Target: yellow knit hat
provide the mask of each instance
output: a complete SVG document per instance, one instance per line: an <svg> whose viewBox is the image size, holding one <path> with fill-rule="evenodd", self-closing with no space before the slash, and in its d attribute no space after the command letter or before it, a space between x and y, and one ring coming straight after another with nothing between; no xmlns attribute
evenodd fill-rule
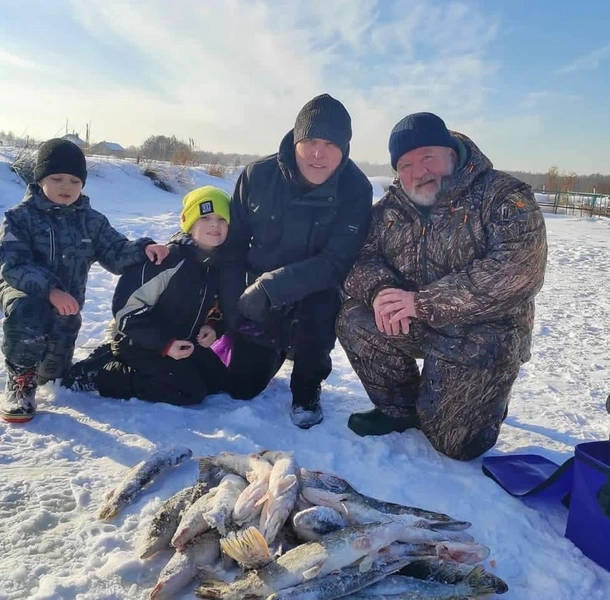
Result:
<svg viewBox="0 0 610 600"><path fill-rule="evenodd" d="M230 204L231 198L226 192L218 188L211 186L205 186L196 189L188 193L183 199L183 208L180 216L181 228L184 233L188 233L194 224L200 217L210 214L215 214L223 218L229 223L230 221Z"/></svg>

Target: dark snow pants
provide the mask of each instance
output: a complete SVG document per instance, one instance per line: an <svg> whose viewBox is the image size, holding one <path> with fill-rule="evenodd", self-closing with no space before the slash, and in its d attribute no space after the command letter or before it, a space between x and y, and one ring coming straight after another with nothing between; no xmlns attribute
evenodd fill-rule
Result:
<svg viewBox="0 0 610 600"><path fill-rule="evenodd" d="M42 383L62 377L71 364L76 341L82 322L81 314L63 316L58 313L47 299L31 296L13 288L5 288L1 298L1 306L4 314L2 351L7 361L18 370L37 367L38 381Z"/></svg>
<svg viewBox="0 0 610 600"><path fill-rule="evenodd" d="M123 399L128 399L133 397L152 402L161 402L182 406L198 404L208 395L227 390L227 368L211 349L195 345L193 353L187 358L178 360L129 344L127 338L118 343L112 342L112 352L107 363L96 373L95 384L101 396Z"/></svg>
<svg viewBox="0 0 610 600"><path fill-rule="evenodd" d="M519 364L504 365L497 368L483 368L470 364L461 364L423 353L425 330L413 323L408 335L388 336L377 329L373 311L355 300L350 299L343 305L337 319L337 336L373 404L386 414L399 417L417 414L422 431L436 450L454 459L470 460L479 456L495 445L507 410L512 386L519 372ZM423 368L420 374L416 358L423 358Z"/></svg>
<svg viewBox="0 0 610 600"><path fill-rule="evenodd" d="M237 334L234 339L231 361L229 368L229 393L233 398L249 400L263 391L280 368L287 356L291 356L294 362L290 385L291 390L317 387L330 373L332 369L331 353L336 341L335 322L341 303L340 291L333 288L311 294L303 299L286 316L275 318L272 331L266 333L263 340L244 334Z"/></svg>

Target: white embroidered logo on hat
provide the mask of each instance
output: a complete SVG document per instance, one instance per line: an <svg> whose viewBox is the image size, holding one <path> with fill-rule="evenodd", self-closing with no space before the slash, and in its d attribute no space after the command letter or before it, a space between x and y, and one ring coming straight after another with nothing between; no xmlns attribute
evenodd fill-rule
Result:
<svg viewBox="0 0 610 600"><path fill-rule="evenodd" d="M202 202L200 205L200 215L205 215L209 214L214 213L213 201L205 201L207 202Z"/></svg>

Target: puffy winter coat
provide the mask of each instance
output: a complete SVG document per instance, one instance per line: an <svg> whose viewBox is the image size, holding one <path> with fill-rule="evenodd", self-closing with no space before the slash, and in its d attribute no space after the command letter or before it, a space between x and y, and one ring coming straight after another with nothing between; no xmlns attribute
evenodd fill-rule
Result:
<svg viewBox="0 0 610 600"><path fill-rule="evenodd" d="M197 247L189 235L178 233L169 242L170 253L160 266L148 261L131 268L120 278L114 293L112 309L115 320L113 333L121 333L139 347L164 355L171 343L177 339L195 342L200 329L206 323L214 328L219 337L223 331L222 316L218 307L219 279L216 263L217 255L207 253Z"/></svg>
<svg viewBox="0 0 610 600"><path fill-rule="evenodd" d="M31 184L27 189L25 196L21 203L6 211L4 220L0 228L0 296L12 287L29 295L47 298L52 287L69 293L77 300L81 309L84 304L87 279L91 265L96 261L113 274L120 274L129 266L140 262L146 258L144 251L145 246L155 242L147 237L132 242L112 227L105 216L92 208L88 197L83 195L70 206L55 204L47 199L37 185Z"/></svg>
<svg viewBox="0 0 610 600"><path fill-rule="evenodd" d="M335 173L324 183L313 188L305 188L300 180L295 157L293 134L291 130L284 138L278 153L248 165L238 179L231 205L231 219L228 239L223 249L228 263L223 270L223 283L222 302L228 317L235 318L237 301L247 282L251 283L263 273L270 273L271 278L265 282L265 289L270 297L273 307L279 308L291 305L312 293L341 285L366 237L370 220L372 200L372 186L360 169L350 160L348 151Z"/></svg>
<svg viewBox="0 0 610 600"><path fill-rule="evenodd" d="M374 207L370 234L345 282L345 288L349 295L371 306L376 294L386 286L416 290L417 327L423 326L426 343L425 351L446 359L483 366L524 362L529 359L534 313L534 298L543 283L547 254L547 245L544 218L529 186L505 173L494 170L491 163L467 136L453 133L463 144L464 156L461 167L454 173L451 181L427 217L412 203L397 181Z"/></svg>

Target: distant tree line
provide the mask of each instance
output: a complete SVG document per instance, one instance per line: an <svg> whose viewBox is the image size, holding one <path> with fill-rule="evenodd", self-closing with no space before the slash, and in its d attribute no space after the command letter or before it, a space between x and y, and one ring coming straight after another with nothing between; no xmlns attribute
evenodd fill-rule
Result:
<svg viewBox="0 0 610 600"><path fill-rule="evenodd" d="M197 165L202 164L216 166L218 174L226 173L227 168L246 165L263 157L261 155L215 152L199 149L192 137L187 141L180 140L174 136L154 135L145 140L141 147L131 146L125 150L124 156L138 160L150 160L165 161L181 165ZM521 171L506 171L530 185L537 191L570 191L588 193L610 194L610 175L595 174L581 175L574 172L560 172L554 165L545 173L536 173ZM361 161L355 161L367 176L393 176L393 172L389 164L378 164ZM30 137L22 139L13 133L0 130L0 140L6 143L31 147L34 143Z"/></svg>

